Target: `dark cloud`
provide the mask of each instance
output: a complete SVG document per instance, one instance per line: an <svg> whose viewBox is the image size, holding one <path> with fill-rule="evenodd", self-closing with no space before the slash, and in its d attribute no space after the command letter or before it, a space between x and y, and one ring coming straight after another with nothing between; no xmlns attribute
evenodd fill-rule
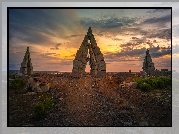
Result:
<svg viewBox="0 0 179 134"><path fill-rule="evenodd" d="M152 43L149 39L148 41L144 42L150 46L150 48L153 48L154 47L153 42Z"/></svg>
<svg viewBox="0 0 179 134"><path fill-rule="evenodd" d="M161 59L160 61L156 62L155 62L154 66L160 67L164 68L171 68L171 59ZM170 70L171 69L169 69L169 70Z"/></svg>
<svg viewBox="0 0 179 134"><path fill-rule="evenodd" d="M112 38L112 40L116 41L120 41L124 39L116 38Z"/></svg>
<svg viewBox="0 0 179 134"><path fill-rule="evenodd" d="M57 53L43 53L46 55L55 55Z"/></svg>
<svg viewBox="0 0 179 134"><path fill-rule="evenodd" d="M140 48L142 49L127 50L122 50L121 52L111 53L105 53L104 58L105 56L105 59L111 60L115 60L121 58L122 56L123 60L127 61L126 60L127 56L128 57L132 58L131 57L135 58L133 57L138 57L144 54L145 54L146 48ZM132 61L135 59L127 59L128 61L132 60Z"/></svg>
<svg viewBox="0 0 179 134"><path fill-rule="evenodd" d="M14 39L14 38L24 42L37 44L39 43L48 44L52 43L50 38L52 37L56 37L63 38L65 35L64 27L65 29L69 29L74 30L74 25L78 23L77 22L75 17L77 17L73 10L57 9L10 9L9 16L9 34L10 40Z"/></svg>
<svg viewBox="0 0 179 134"><path fill-rule="evenodd" d="M171 23L171 14L167 14L167 15L160 17L156 17L148 18L141 23L142 24L155 24L161 27L165 26L166 23Z"/></svg>
<svg viewBox="0 0 179 134"><path fill-rule="evenodd" d="M18 24L10 24L10 30L9 34L10 38L10 46L11 44L12 46L11 41L15 39L16 40L22 42L26 42L35 44L44 43L42 44L51 43L50 38L46 35L41 32L36 30L36 29L31 28L24 25Z"/></svg>
<svg viewBox="0 0 179 134"><path fill-rule="evenodd" d="M105 60L109 64L114 61L123 62L139 61L144 59L145 55L146 48L142 47L142 43L150 45L150 53L153 58L158 58L164 55L171 53L171 48L154 47L153 43L159 42L152 38L159 38L164 39L171 40L171 28L165 24L171 23L171 15L164 15L164 10L152 10L150 16L155 16L154 18L150 18L146 19L141 23L137 20L141 18L139 15L138 18L130 18L126 17L120 18L112 16L112 19L107 16L98 19L92 18L87 18L77 19L80 17L75 15L73 10L54 10L18 9L11 9L9 16L10 23L9 23L10 57L10 63L12 64L21 63L25 54L26 46L21 45L26 43L31 45L34 44L41 44L50 46L48 50L59 50L61 45L64 43L59 43L55 44L52 40L53 37L57 37L65 39L72 39L77 43L69 43L66 47L73 45L77 44L79 35L85 37L82 33L84 29L83 27L87 27L91 26L95 34L99 36L104 36L107 38L117 41L124 42L121 46L122 51L117 53L104 53ZM72 65L72 60L68 61L69 58L67 57L63 60L59 58L59 54L53 53L46 53L41 54L41 51L35 50L36 48L35 46L31 52L31 57L33 61L41 63L42 59L44 63L52 61L50 60L62 61L57 64ZM178 34L178 25L177 24L173 31L177 37ZM173 52L178 54L178 46L173 47ZM131 38L126 44L125 36ZM157 17L157 13L161 13L162 17ZM139 38L142 34L144 38ZM34 59L33 57L38 57L38 59ZM120 36L125 38L119 38ZM115 44L109 44L113 46ZM25 50L22 52L19 50ZM81 29L78 28L81 27Z"/></svg>
<svg viewBox="0 0 179 134"><path fill-rule="evenodd" d="M63 45L61 44L63 43L58 43L53 47L49 49L54 50L59 50L59 46Z"/></svg>
<svg viewBox="0 0 179 134"><path fill-rule="evenodd" d="M121 52L111 53L104 53L104 55L105 61L110 62L114 62L118 61L116 62L129 61L143 61L145 57L146 53L146 48L142 47L144 48L136 49L130 49L122 48ZM165 48L167 47L163 48L159 47L160 46L154 47L154 46L149 48L149 52L152 58L159 58L165 55L171 55L171 47Z"/></svg>
<svg viewBox="0 0 179 134"><path fill-rule="evenodd" d="M36 56L38 56L40 60L59 60L59 58L55 57L54 58L54 54L57 54L55 53L43 53L38 55Z"/></svg>
<svg viewBox="0 0 179 134"><path fill-rule="evenodd" d="M130 38L134 41L138 42L140 45L140 43L144 43L146 40L146 38L156 38L165 39L169 41L170 39L171 41L171 28L164 27L158 28L155 29L157 30L151 29L152 30L148 29L144 30L142 29L142 25L140 29L139 27L138 30L134 30L132 28L130 31L130 28L126 29L125 29L127 33L128 31L133 34L129 34L132 35L143 35L143 37L142 38L138 38L138 39L135 37ZM153 43L157 43L157 42L155 39Z"/></svg>
<svg viewBox="0 0 179 134"><path fill-rule="evenodd" d="M132 18L125 17L121 18L112 18L97 20L89 18L83 18L80 20L80 24L84 26L85 27L101 28L116 28L124 26L131 24L135 22L137 18Z"/></svg>
<svg viewBox="0 0 179 134"><path fill-rule="evenodd" d="M149 11L146 13L151 13L164 12L168 12L172 10L170 9L154 9Z"/></svg>
<svg viewBox="0 0 179 134"><path fill-rule="evenodd" d="M157 43L157 41L155 40L153 40L153 43Z"/></svg>
<svg viewBox="0 0 179 134"><path fill-rule="evenodd" d="M129 42L125 44L122 44L119 46L123 48L128 47L135 46L136 44Z"/></svg>
<svg viewBox="0 0 179 134"><path fill-rule="evenodd" d="M37 9L10 9L9 17L9 21L10 37L12 38L14 37L19 38L24 41L32 43L37 43L41 42L46 39L46 36L44 36L44 33L48 35L55 36L54 31L56 31L56 29L63 30L59 27L58 23L56 23L52 17L43 12L43 10ZM17 35L21 36L22 37L17 37Z"/></svg>
<svg viewBox="0 0 179 134"><path fill-rule="evenodd" d="M121 44L120 46L123 50L127 51L125 50L133 50L134 47L139 47L140 48L142 43L143 43L147 42L146 43L151 45L149 46L153 46L151 44L153 43L146 41L146 38L142 38L132 37L130 41L124 44Z"/></svg>
<svg viewBox="0 0 179 134"><path fill-rule="evenodd" d="M166 55L171 55L171 49L162 49L162 51L152 52L151 51L151 56L154 58L158 58L163 56Z"/></svg>
<svg viewBox="0 0 179 134"><path fill-rule="evenodd" d="M169 40L171 40L171 29L160 29L162 30L158 30L151 33L146 36L149 38L159 38Z"/></svg>
<svg viewBox="0 0 179 134"><path fill-rule="evenodd" d="M157 17L149 18L146 19L142 22L138 24L139 23L135 23L135 20L132 24L131 22L132 25L127 25L124 27L119 27L112 31L108 30L109 34L112 35L121 35L132 36L131 38L135 40L137 40L136 34L137 35L141 35L145 37L146 38L158 38L167 39L167 40L171 39L171 27L167 24L171 23L171 15L169 14L161 17ZM101 31L97 33L99 34L97 35L102 36L106 36L106 32L105 31ZM101 28L100 26L99 28ZM175 33L177 33L176 31ZM139 17L140 19L140 16ZM137 18L136 19L137 21ZM157 29L154 29L155 28Z"/></svg>
<svg viewBox="0 0 179 134"><path fill-rule="evenodd" d="M71 35L69 36L65 36L65 38L72 39L70 38L75 38L81 36L85 36L83 35Z"/></svg>
<svg viewBox="0 0 179 134"><path fill-rule="evenodd" d="M166 14L168 15L164 15L161 17L154 17L145 19L144 21L139 24L139 27L140 25L141 29L138 30L136 34L138 34L142 35L146 38L159 38L169 40L171 40L171 26L170 28L171 20L171 14ZM141 28L143 27L143 29ZM151 30L150 28L151 26ZM156 29L153 29L154 28Z"/></svg>
<svg viewBox="0 0 179 134"><path fill-rule="evenodd" d="M138 39L140 38L134 37L131 38L134 39Z"/></svg>

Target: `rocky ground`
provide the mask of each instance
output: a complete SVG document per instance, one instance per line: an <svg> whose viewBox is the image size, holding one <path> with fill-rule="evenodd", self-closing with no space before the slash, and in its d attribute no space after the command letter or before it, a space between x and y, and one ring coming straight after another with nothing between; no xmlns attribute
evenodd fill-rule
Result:
<svg viewBox="0 0 179 134"><path fill-rule="evenodd" d="M21 92L10 91L9 98L9 122L10 126L171 126L171 91L155 91L147 93L142 92L138 89L128 88L121 88L120 85L124 80L122 77L108 77L100 79L88 77L83 78L79 79L75 79L68 77L58 77L58 82L51 85L50 91L45 93L29 94L24 95L27 91ZM47 97L51 97L55 100L55 104L53 109L45 119L38 121L35 120L33 114L33 108L36 103L43 100ZM132 78L125 79L125 81L131 81Z"/></svg>

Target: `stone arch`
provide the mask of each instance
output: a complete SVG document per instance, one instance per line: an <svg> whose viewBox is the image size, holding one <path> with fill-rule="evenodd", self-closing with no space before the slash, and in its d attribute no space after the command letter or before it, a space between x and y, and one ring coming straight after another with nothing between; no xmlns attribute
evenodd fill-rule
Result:
<svg viewBox="0 0 179 134"><path fill-rule="evenodd" d="M74 61L73 59L73 64L72 75L75 77L80 77L84 75L86 73L85 70L88 61L89 59L90 68L91 68L90 72L91 76L96 77L102 77L106 75L106 64L104 60L103 54L101 53L100 49L97 45L96 41L93 34L92 33L91 27L89 27L87 34L88 35L85 35L84 39L79 49L76 54ZM89 53L90 57L87 57L88 53L89 50Z"/></svg>

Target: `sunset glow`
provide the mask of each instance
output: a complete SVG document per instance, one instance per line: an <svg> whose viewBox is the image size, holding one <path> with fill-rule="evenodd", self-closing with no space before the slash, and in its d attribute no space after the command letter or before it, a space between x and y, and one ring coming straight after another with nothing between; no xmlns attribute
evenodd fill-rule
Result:
<svg viewBox="0 0 179 134"><path fill-rule="evenodd" d="M149 49L155 68L159 70L164 68L171 70L171 9L85 9L14 9L10 9L9 16L9 70L19 70L22 61L27 47L29 46L34 71L59 71L72 72L73 60L77 51L79 48L89 27L91 27L98 46L103 54L106 64L107 72L127 72L131 70L135 72L142 71L142 67L145 56L146 49ZM87 63L86 72L90 70L89 66ZM175 56L179 57L177 53Z"/></svg>

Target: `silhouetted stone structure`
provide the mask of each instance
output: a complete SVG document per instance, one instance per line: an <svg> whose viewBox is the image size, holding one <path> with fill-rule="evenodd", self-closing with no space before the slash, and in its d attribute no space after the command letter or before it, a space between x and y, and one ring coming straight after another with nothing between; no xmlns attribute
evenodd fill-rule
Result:
<svg viewBox="0 0 179 134"><path fill-rule="evenodd" d="M87 62L89 61L90 67L91 68L90 72L91 76L96 77L102 77L106 75L106 64L104 60L103 54L101 53L100 49L97 45L96 41L93 34L92 33L91 27L89 27L87 34L88 35L85 35L84 39L79 49L76 54L75 59L74 58L73 63L72 76L76 77L80 77L84 75L85 74L85 70Z"/></svg>
<svg viewBox="0 0 179 134"><path fill-rule="evenodd" d="M27 47L27 48L22 64L21 62L20 73L21 73L25 75L29 75L33 74L33 67L31 61L29 49L29 47Z"/></svg>
<svg viewBox="0 0 179 134"><path fill-rule="evenodd" d="M145 58L143 64L143 68L142 66L143 72L144 70L147 74L148 75L152 75L153 74L155 70L154 63L152 61L151 57L149 53L149 50L147 49Z"/></svg>

